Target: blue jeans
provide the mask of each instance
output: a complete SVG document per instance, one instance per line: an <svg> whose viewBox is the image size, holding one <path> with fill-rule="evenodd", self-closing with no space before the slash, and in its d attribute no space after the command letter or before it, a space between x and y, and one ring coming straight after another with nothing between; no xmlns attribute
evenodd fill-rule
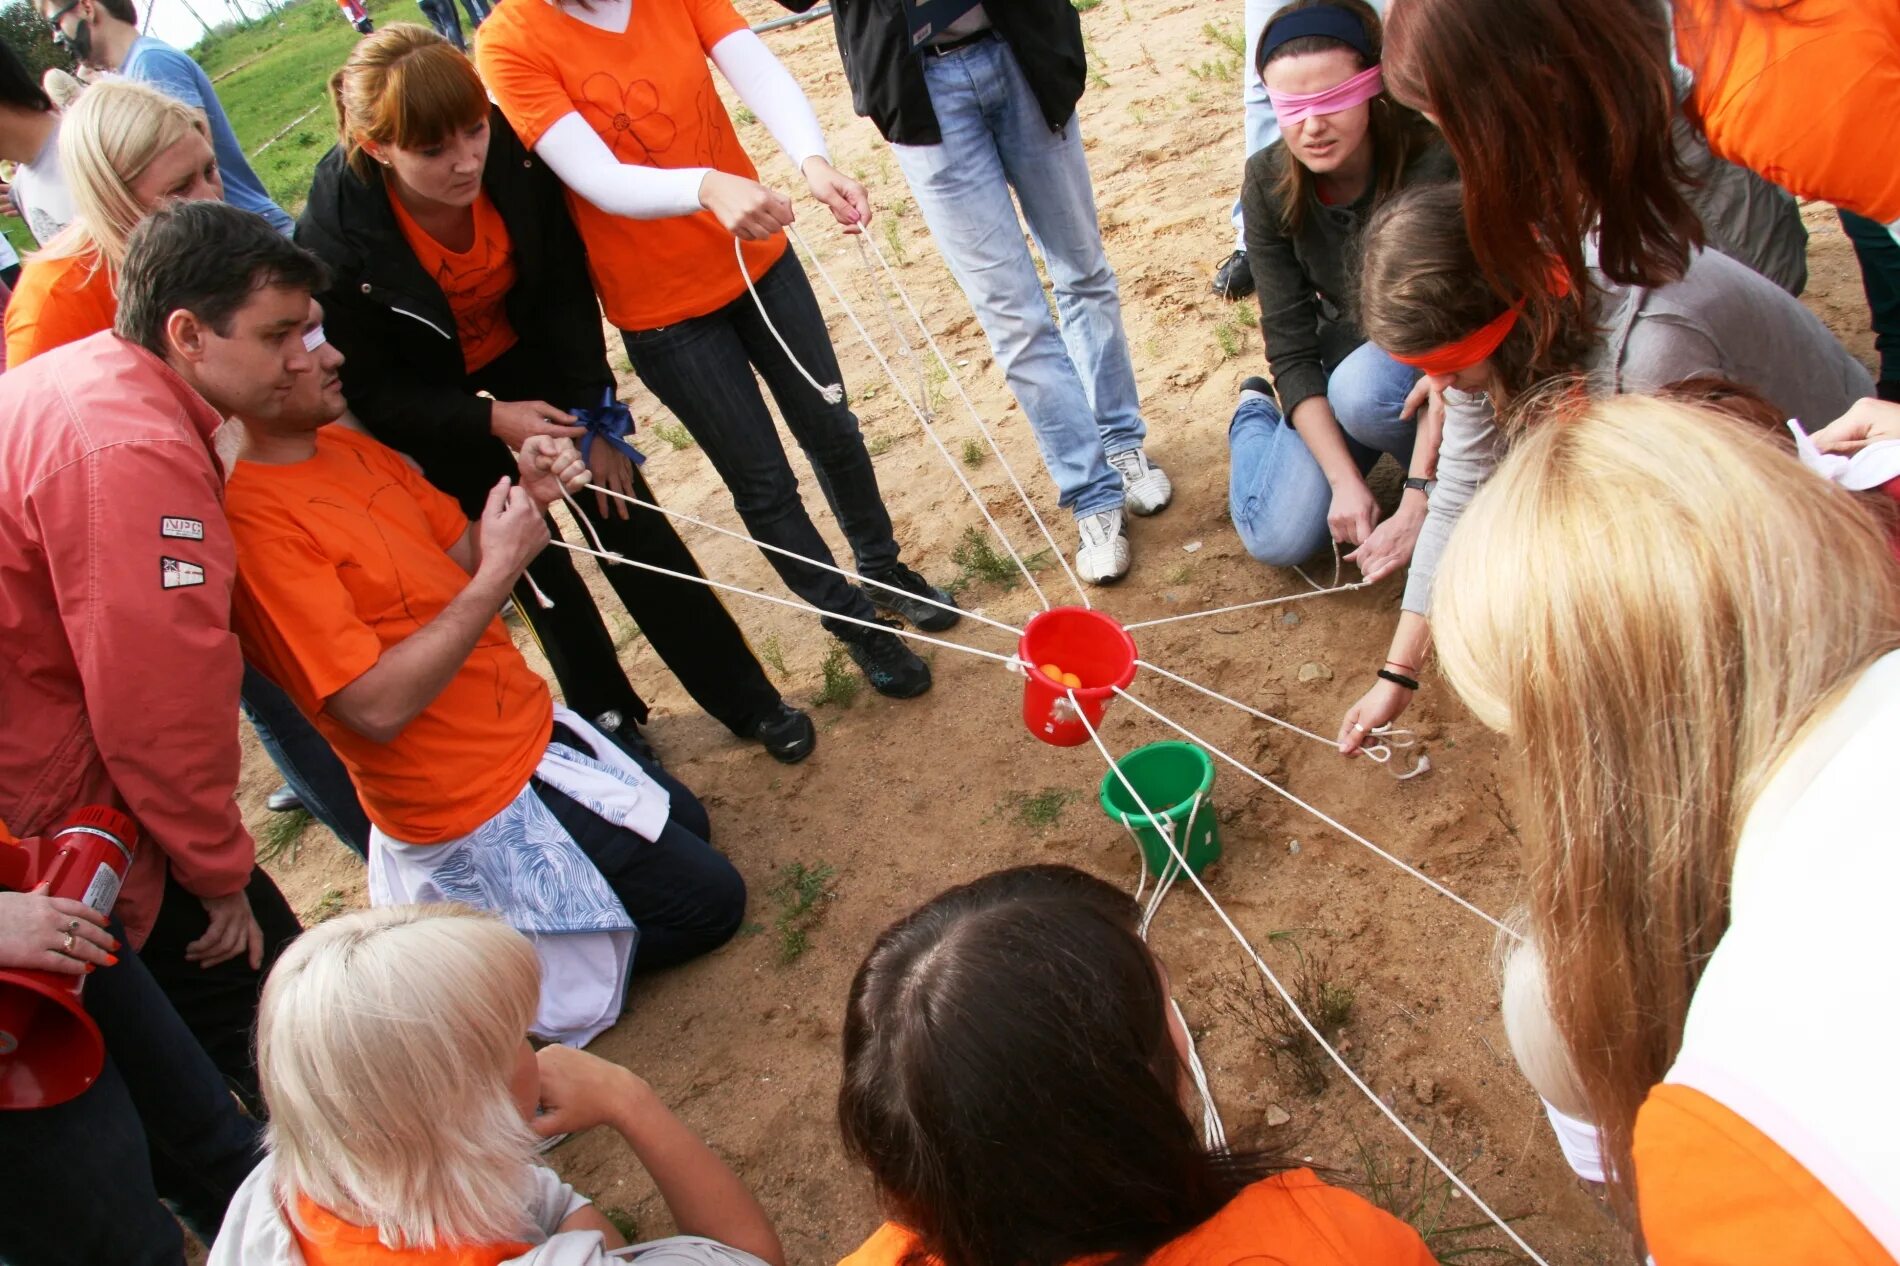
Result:
<svg viewBox="0 0 1900 1266"><path fill-rule="evenodd" d="M943 140L937 145L892 147L930 232L988 336L994 356L1035 432L1044 463L1060 492L1060 504L1080 517L1122 506L1123 482L1106 457L1140 447L1146 435L1121 314L1117 282L1103 248L1090 177L1076 118L1051 131L1015 58L1003 41L992 37L942 55L922 54L924 74ZM1013 187L1053 283L1061 328L1052 316L1011 200Z"/></svg>
<svg viewBox="0 0 1900 1266"><path fill-rule="evenodd" d="M246 663L241 686L241 705L271 761L312 816L361 857L367 858L369 824L350 776L331 747L278 686Z"/></svg>
<svg viewBox="0 0 1900 1266"><path fill-rule="evenodd" d="M858 574L877 574L898 562L899 550L857 419L846 403L829 404L802 378L773 338L750 295L743 294L714 312L655 329L621 332L635 374L690 432L722 478L751 537L828 565L834 558L803 505L795 477L753 371L765 378L788 428L810 460L814 476L854 552ZM755 283L759 299L792 352L820 383L840 382L841 374L821 311L797 256L789 250ZM766 557L790 590L821 611L868 620L878 614L862 591L838 575L769 551Z"/></svg>
<svg viewBox="0 0 1900 1266"><path fill-rule="evenodd" d="M1246 549L1255 560L1275 566L1295 566L1307 560L1330 540L1327 518L1332 498L1330 484L1303 440L1268 397L1250 396L1241 402L1230 425L1230 515ZM1362 474L1370 470L1383 452L1393 455L1402 465L1409 464L1415 435L1415 423L1398 418L1406 397L1418 377L1418 371L1401 364L1367 341L1344 358L1330 374L1327 397Z"/></svg>
<svg viewBox="0 0 1900 1266"><path fill-rule="evenodd" d="M0 1112L0 1162L8 1176L8 1194L0 1203L0 1259L14 1266L109 1262L119 1266L182 1266L184 1254L179 1225L161 1197L206 1245L216 1236L230 1200L259 1157L259 1125L240 1112L223 1079L158 987L138 955L126 949L117 965L98 970L87 980L83 1002L104 1037L107 1055L100 1077L87 1091L61 1105L34 1110Z"/></svg>

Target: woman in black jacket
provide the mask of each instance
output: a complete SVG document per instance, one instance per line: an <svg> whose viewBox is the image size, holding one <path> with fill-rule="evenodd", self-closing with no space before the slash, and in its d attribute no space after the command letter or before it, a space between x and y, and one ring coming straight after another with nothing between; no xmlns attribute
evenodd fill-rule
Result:
<svg viewBox="0 0 1900 1266"><path fill-rule="evenodd" d="M534 433L581 438L597 485L653 501L630 446L631 419L618 402L582 244L565 208L562 184L515 138L464 55L421 26L400 23L360 41L331 83L342 141L320 162L295 238L331 266L332 288L321 296L328 336L344 353L343 386L353 412L377 438L417 460L430 481L477 515L489 488L515 468L510 450ZM713 590L692 582L621 565L605 572L643 633L701 707L743 738L755 739L780 761L801 761L816 745L810 718L784 704ZM601 616L565 551L548 550L527 571L554 606L543 608L524 582L515 601L534 630L570 706L631 738L648 710L626 679ZM672 571L700 575L696 562L664 514L585 494L577 501L608 549Z"/></svg>

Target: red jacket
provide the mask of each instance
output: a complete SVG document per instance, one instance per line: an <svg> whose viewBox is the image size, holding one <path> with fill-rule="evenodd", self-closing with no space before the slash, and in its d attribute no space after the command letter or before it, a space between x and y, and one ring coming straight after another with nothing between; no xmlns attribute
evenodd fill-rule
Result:
<svg viewBox="0 0 1900 1266"><path fill-rule="evenodd" d="M80 804L109 803L127 810L142 827L142 842L116 908L137 946L156 917L166 866L195 896L224 896L244 888L256 853L233 799L239 763L236 716L242 664L230 617L235 555L222 510L223 471L211 443L222 417L158 358L106 331L52 351L0 376L0 817L20 836L38 834Z"/></svg>

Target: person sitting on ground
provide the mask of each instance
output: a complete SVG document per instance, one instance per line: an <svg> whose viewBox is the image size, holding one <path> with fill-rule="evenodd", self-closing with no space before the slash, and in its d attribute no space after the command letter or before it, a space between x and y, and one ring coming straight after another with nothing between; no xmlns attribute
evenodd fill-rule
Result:
<svg viewBox="0 0 1900 1266"><path fill-rule="evenodd" d="M377 438L417 460L429 481L478 515L490 488L516 466L510 450L534 434L583 437L595 488L655 500L630 452L632 437L609 430L614 418L631 427L606 356L598 305L560 181L518 141L465 56L419 25L397 23L357 44L331 83L341 140L320 163L295 238L331 266L332 283L322 296L327 334L344 354L343 385L353 413ZM785 704L715 591L701 583L627 566L610 566L604 573L648 642L705 711L784 762L811 754L817 737L810 718ZM628 680L594 598L564 550L542 552L512 596L535 633L569 706L605 730L635 735L648 710ZM670 571L698 577L700 569L666 514L609 500L596 490L571 505L605 549ZM577 427L569 408L580 409L597 431ZM554 604L540 607L534 586Z"/></svg>
<svg viewBox="0 0 1900 1266"><path fill-rule="evenodd" d="M271 1119L265 1158L242 1186L209 1256L210 1266L399 1266L602 1266L626 1260L648 1266L784 1266L784 1252L765 1212L738 1177L634 1072L561 1045L534 1051L526 1039L542 988L534 949L521 934L465 905L442 904L389 907L345 914L314 929L270 976L261 1008L258 1043ZM551 1137L604 1124L619 1132L658 1190L679 1234L631 1248L607 1216L534 1157Z"/></svg>
<svg viewBox="0 0 1900 1266"><path fill-rule="evenodd" d="M710 846L707 811L684 785L553 699L511 640L498 614L530 560L549 543L544 509L587 478L572 441L536 434L521 444L521 485L500 478L474 520L399 454L358 430L332 424L344 413L339 352L326 342L314 298L284 289L275 309L309 350L272 416L240 415L244 440L227 489L227 513L239 560L234 620L244 649L338 750L371 819L370 896L374 904L457 899L497 911L534 939L546 976L535 1033L583 1045L619 1017L632 968L655 969L706 953L729 940L744 919L745 884L730 862Z"/></svg>
<svg viewBox="0 0 1900 1266"><path fill-rule="evenodd" d="M35 241L43 246L76 217L71 195L62 176L58 158L59 109L10 46L0 46L0 160L12 162L14 171L4 189L15 214L24 220Z"/></svg>
<svg viewBox="0 0 1900 1266"><path fill-rule="evenodd" d="M1412 558L1397 630L1377 681L1348 711L1339 729L1340 751L1355 755L1370 732L1395 720L1413 700L1429 643L1427 610L1439 557L1464 507L1497 464L1505 444L1498 417L1535 385L1558 376L1588 374L1587 389L1602 394L1648 391L1699 376L1726 378L1760 393L1786 416L1818 428L1846 414L1855 401L1875 393L1869 373L1799 301L1758 273L1713 250L1694 250L1683 280L1654 289L1619 285L1596 272L1582 304L1559 307L1556 337L1541 355L1520 305L1502 303L1484 279L1467 232L1462 189L1454 183L1409 190L1376 215L1366 232L1359 306L1368 337L1396 358L1419 368L1444 401L1443 430L1427 516Z"/></svg>
<svg viewBox="0 0 1900 1266"><path fill-rule="evenodd" d="M838 1110L847 1153L870 1172L888 1221L843 1266L1009 1266L1097 1261L1146 1262L1156 1266L1219 1266L1268 1261L1293 1266L1429 1266L1433 1259L1415 1230L1360 1198L1261 1155L1208 1149L1199 1138L1186 1027L1170 1000L1167 971L1136 932L1139 909L1127 893L1071 867L1039 864L997 872L939 894L882 932L851 982L843 1035L844 1070Z"/></svg>
<svg viewBox="0 0 1900 1266"><path fill-rule="evenodd" d="M1853 495L1806 470L1758 425L1682 403L1625 395L1538 417L1466 511L1444 554L1430 610L1446 679L1481 722L1504 735L1523 776L1518 808L1528 888L1527 939L1507 966L1505 1019L1527 1076L1596 1143L1613 1196L1657 1263L1891 1263L1900 1247L1900 1169L1892 1161L1900 1117L1885 1089L1899 1032L1891 1009L1868 1000L1900 996L1900 957L1892 953L1892 894L1900 882L1892 809L1892 735L1900 720L1900 583L1880 521ZM1823 1031L1800 1017L1829 1016Z"/></svg>
<svg viewBox="0 0 1900 1266"><path fill-rule="evenodd" d="M1364 222L1402 189L1455 176L1452 159L1427 122L1386 95L1379 80L1379 17L1365 0L1293 0L1270 18L1253 53L1254 73L1263 77L1282 124L1283 138L1249 158L1243 192L1248 261L1260 299L1260 322L1273 385L1258 377L1246 379L1230 428L1230 517L1251 557L1274 566L1298 566L1331 540L1356 548L1362 569L1376 569L1378 560L1408 555L1426 508L1422 488L1432 460L1431 443L1415 445L1418 373L1367 341L1349 312ZM1388 452L1410 475L1397 512L1383 524L1365 475Z"/></svg>
<svg viewBox="0 0 1900 1266"><path fill-rule="evenodd" d="M52 25L56 41L71 51L83 70L114 73L131 81L145 83L203 114L224 186L224 198L234 206L261 215L282 233L290 234L292 219L273 201L251 167L208 77L189 55L156 38L142 33L134 0L32 0L40 15Z"/></svg>

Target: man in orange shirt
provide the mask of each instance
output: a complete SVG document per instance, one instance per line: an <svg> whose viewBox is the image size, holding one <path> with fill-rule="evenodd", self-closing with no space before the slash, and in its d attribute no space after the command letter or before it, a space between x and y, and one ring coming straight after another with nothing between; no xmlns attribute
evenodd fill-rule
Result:
<svg viewBox="0 0 1900 1266"><path fill-rule="evenodd" d="M548 544L544 508L588 478L572 441L532 435L521 446L522 483L498 482L476 522L394 451L355 429L329 425L343 414L339 352L326 343L314 299L298 332L319 370L292 387L280 411L243 419L244 443L226 494L239 571L234 620L247 657L282 687L343 758L371 821L370 894L374 905L449 899L494 910L535 940L544 971L537 1035L582 1045L617 1019L636 954L642 968L680 962L723 944L739 927L746 903L743 879L709 844L708 815L688 789L554 701L515 647L497 614L529 562Z"/></svg>

